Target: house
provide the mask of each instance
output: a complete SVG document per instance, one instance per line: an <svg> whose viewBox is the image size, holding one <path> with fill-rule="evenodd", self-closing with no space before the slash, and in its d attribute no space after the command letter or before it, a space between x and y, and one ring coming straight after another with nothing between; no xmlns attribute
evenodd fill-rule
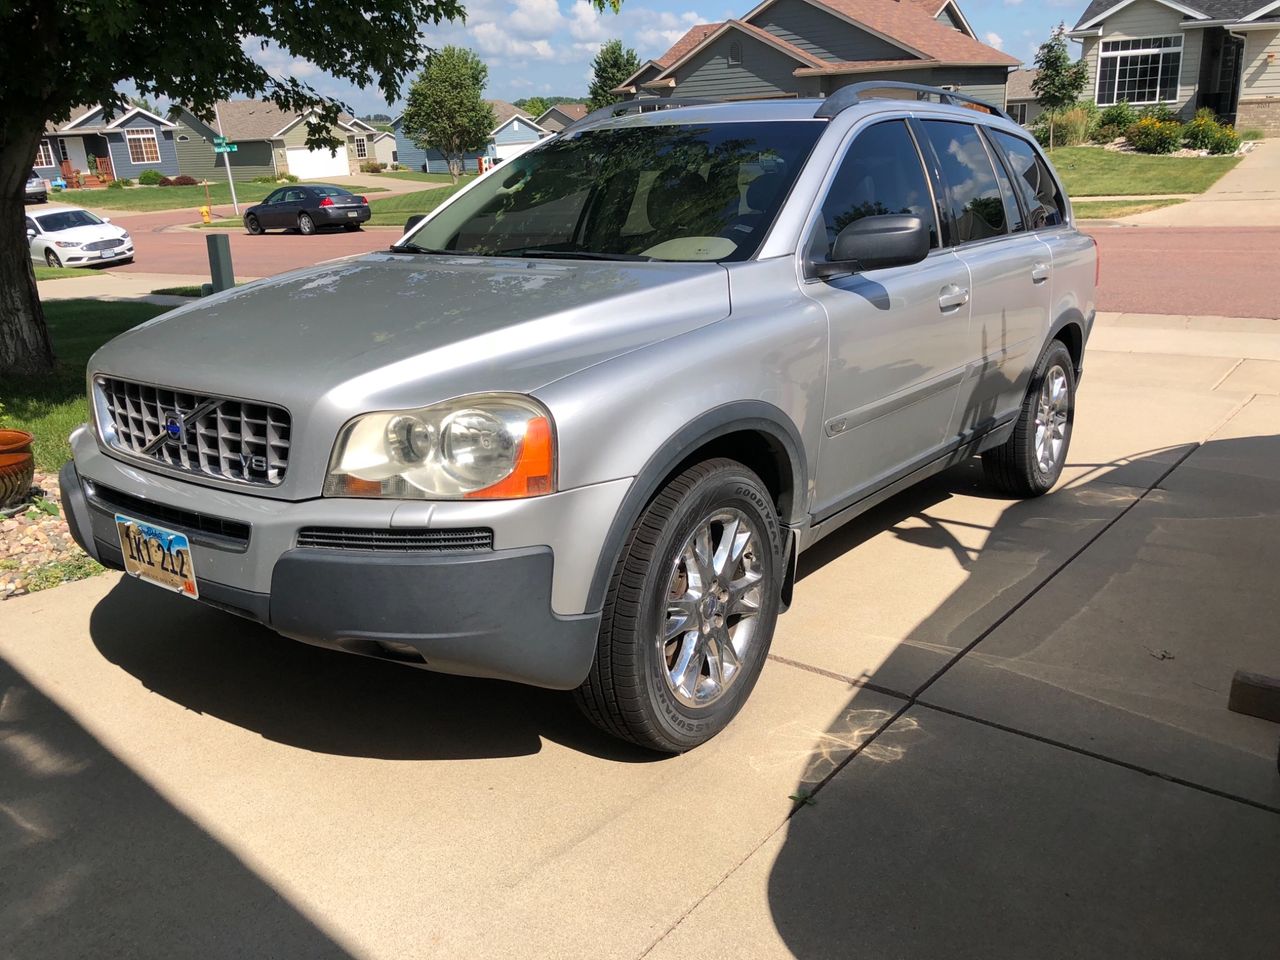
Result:
<svg viewBox="0 0 1280 960"><path fill-rule="evenodd" d="M346 139L346 148L337 150L313 149L306 145L307 120L313 113L288 113L269 101L233 100L216 103L215 118L207 123L182 106L175 107L170 114L176 129L176 146L181 172L199 179L226 176L223 155L214 152L214 139L220 136L237 145L237 151L226 154L236 180L289 173L304 179L314 179L358 173L360 163L374 159L374 139L378 132L374 127L345 113L340 113L335 134Z"/></svg>
<svg viewBox="0 0 1280 960"><path fill-rule="evenodd" d="M1260 128L1270 136L1280 136L1280 0L1092 0L1068 36L1081 41L1089 78L1086 89L1100 107L1123 101L1143 105L1163 103L1185 118L1204 106L1242 128Z"/></svg>
<svg viewBox="0 0 1280 960"><path fill-rule="evenodd" d="M175 141L176 125L153 112L135 106L121 112L98 104L74 108L68 121L60 124L47 124L33 164L36 174L45 179L53 179L60 175L69 183L79 180L83 185L95 186L120 178L136 178L143 170L154 169L171 176L180 173Z"/></svg>
<svg viewBox="0 0 1280 960"><path fill-rule="evenodd" d="M376 161L387 166L398 162L397 140L394 133L387 131L379 131L373 138L373 148Z"/></svg>
<svg viewBox="0 0 1280 960"><path fill-rule="evenodd" d="M496 122L487 144L478 150L465 154L463 160L464 170L475 173L482 161L487 165L505 160L511 148L529 144L549 135L549 131L543 128L528 114L511 104L501 100L486 100L493 109ZM444 155L434 149L424 149L413 142L403 131L403 114L393 120L391 126L396 136L399 163L410 170L437 173L448 173L448 165Z"/></svg>
<svg viewBox="0 0 1280 960"><path fill-rule="evenodd" d="M1009 74L1006 90L1006 110L1015 121L1024 125L1032 123L1043 111L1032 88L1033 83L1039 71L1035 69L1019 69Z"/></svg>
<svg viewBox="0 0 1280 960"><path fill-rule="evenodd" d="M663 55L646 63L613 92L630 98L679 96L736 99L791 97L823 97L848 84L879 79L913 82L945 87L1004 106L1008 73L1020 61L979 41L955 0L765 0L741 18L694 26Z"/></svg>
<svg viewBox="0 0 1280 960"><path fill-rule="evenodd" d="M589 112L587 105L582 103L564 103L552 106L536 118L535 123L542 128L552 133L557 133L572 123L586 116Z"/></svg>

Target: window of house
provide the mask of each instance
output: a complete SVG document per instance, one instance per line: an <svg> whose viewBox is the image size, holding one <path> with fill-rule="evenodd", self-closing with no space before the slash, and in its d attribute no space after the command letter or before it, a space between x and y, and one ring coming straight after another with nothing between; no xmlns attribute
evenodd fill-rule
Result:
<svg viewBox="0 0 1280 960"><path fill-rule="evenodd" d="M743 61L741 42L734 41L729 44L728 53L728 61L729 65L741 65Z"/></svg>
<svg viewBox="0 0 1280 960"><path fill-rule="evenodd" d="M937 245L936 219L926 176L915 143L903 121L896 120L877 124L859 134L847 151L822 205L819 231L813 239L815 252L830 258L836 238L845 227L865 217L890 214L909 214L919 216L929 226L932 244Z"/></svg>
<svg viewBox="0 0 1280 960"><path fill-rule="evenodd" d="M48 141L41 139L38 144L38 148L35 162L35 166L40 167L51 167L55 166L53 155Z"/></svg>
<svg viewBox="0 0 1280 960"><path fill-rule="evenodd" d="M1008 105L1008 112L1010 116L1016 123L1025 125L1027 113L1027 103L1016 103Z"/></svg>
<svg viewBox="0 0 1280 960"><path fill-rule="evenodd" d="M952 240L958 244L999 236L1008 232L1005 207L991 159L976 128L968 123L945 121L924 121L922 125L937 157L948 196L946 204L955 232Z"/></svg>
<svg viewBox="0 0 1280 960"><path fill-rule="evenodd" d="M69 156L66 140L63 138L59 138L57 142L59 155L61 161L69 161Z"/></svg>
<svg viewBox="0 0 1280 960"><path fill-rule="evenodd" d="M156 163L160 162L160 156L155 128L131 128L124 131L130 162L136 164Z"/></svg>
<svg viewBox="0 0 1280 960"><path fill-rule="evenodd" d="M367 150L367 144L365 138L361 137L357 137L353 139L355 155L358 159L366 159L368 155Z"/></svg>
<svg viewBox="0 0 1280 960"><path fill-rule="evenodd" d="M1176 101L1178 94L1183 38L1179 36L1102 41L1100 47L1096 101L1100 106L1124 101L1137 104Z"/></svg>

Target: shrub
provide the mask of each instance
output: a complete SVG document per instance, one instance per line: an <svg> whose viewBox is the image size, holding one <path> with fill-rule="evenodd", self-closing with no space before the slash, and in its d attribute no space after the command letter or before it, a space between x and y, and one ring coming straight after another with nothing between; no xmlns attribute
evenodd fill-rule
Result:
<svg viewBox="0 0 1280 960"><path fill-rule="evenodd" d="M1071 146L1083 143L1090 137L1094 124L1094 118L1088 110L1078 106L1062 112L1058 115L1054 122L1054 146Z"/></svg>
<svg viewBox="0 0 1280 960"><path fill-rule="evenodd" d="M359 168L360 172L367 173L379 173L383 171L384 165L379 161L361 161Z"/></svg>
<svg viewBox="0 0 1280 960"><path fill-rule="evenodd" d="M173 186L173 180L166 176L162 176L162 178L158 181L157 185L162 187Z"/></svg>
<svg viewBox="0 0 1280 960"><path fill-rule="evenodd" d="M273 184L277 183L277 178L271 175L257 176L251 180L252 183L267 184Z"/></svg>
<svg viewBox="0 0 1280 960"><path fill-rule="evenodd" d="M1255 128L1249 128L1240 133L1242 141L1259 141L1265 139L1265 134L1263 130Z"/></svg>
<svg viewBox="0 0 1280 960"><path fill-rule="evenodd" d="M1118 128L1122 132L1139 119L1139 112L1127 101L1123 100L1102 110L1099 116L1099 126Z"/></svg>
<svg viewBox="0 0 1280 960"><path fill-rule="evenodd" d="M1196 116L1183 127L1183 142L1186 147L1193 149L1208 149L1221 129L1211 111L1197 111Z"/></svg>
<svg viewBox="0 0 1280 960"><path fill-rule="evenodd" d="M188 175L180 175L171 179L171 185L182 186L193 186L199 183L196 179Z"/></svg>
<svg viewBox="0 0 1280 960"><path fill-rule="evenodd" d="M1231 125L1219 125L1208 147L1210 154L1232 154L1238 150L1242 142L1242 138Z"/></svg>
<svg viewBox="0 0 1280 960"><path fill-rule="evenodd" d="M158 170L152 169L148 169L143 171L139 174L137 179L139 184L146 185L158 185L165 176Z"/></svg>
<svg viewBox="0 0 1280 960"><path fill-rule="evenodd" d="M1166 104L1161 103L1144 107L1140 110L1138 119L1150 118L1165 122L1174 121L1178 120L1177 114Z"/></svg>
<svg viewBox="0 0 1280 960"><path fill-rule="evenodd" d="M1178 149L1182 139L1182 125L1175 121L1163 120L1151 116L1141 118L1126 130L1125 135L1129 143L1136 151L1157 154L1168 154Z"/></svg>
<svg viewBox="0 0 1280 960"><path fill-rule="evenodd" d="M1124 135L1126 127L1118 125L1100 123L1094 130L1090 138L1093 142L1101 144L1107 144Z"/></svg>
<svg viewBox="0 0 1280 960"><path fill-rule="evenodd" d="M135 181L133 179L125 177L127 178L118 178L118 182L125 187L131 187L135 185Z"/></svg>
<svg viewBox="0 0 1280 960"><path fill-rule="evenodd" d="M286 182L291 183L296 183L300 182L300 178L292 173L283 173L280 178Z"/></svg>
<svg viewBox="0 0 1280 960"><path fill-rule="evenodd" d="M118 180L113 180L107 183L106 188L110 190L124 190L125 184L122 180Z"/></svg>

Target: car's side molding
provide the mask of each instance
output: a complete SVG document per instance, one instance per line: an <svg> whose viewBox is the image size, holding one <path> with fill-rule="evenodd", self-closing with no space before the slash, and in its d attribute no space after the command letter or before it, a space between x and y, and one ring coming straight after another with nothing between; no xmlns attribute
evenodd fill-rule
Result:
<svg viewBox="0 0 1280 960"><path fill-rule="evenodd" d="M673 471L694 452L722 437L748 431L764 435L776 448L775 456L786 459L790 475L782 479L789 487L782 499L781 521L786 525L807 509L808 469L804 457L804 445L797 427L781 409L764 401L744 400L725 404L707 411L687 423L666 440L642 467L612 522L599 556L587 600L586 612L595 612L603 607L610 579L629 533L647 505Z"/></svg>

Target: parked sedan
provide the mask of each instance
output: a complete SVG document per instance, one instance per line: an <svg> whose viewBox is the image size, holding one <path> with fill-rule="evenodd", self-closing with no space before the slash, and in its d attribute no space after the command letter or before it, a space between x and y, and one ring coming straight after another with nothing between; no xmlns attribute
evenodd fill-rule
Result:
<svg viewBox="0 0 1280 960"><path fill-rule="evenodd" d="M337 186L312 184L289 186L276 190L260 203L249 208L244 215L244 224L248 233L256 235L271 229L295 229L307 236L324 227L342 227L349 230L356 230L371 217L367 199Z"/></svg>
<svg viewBox="0 0 1280 960"><path fill-rule="evenodd" d="M45 181L32 169L25 185L25 202L32 203L47 203L48 193Z"/></svg>
<svg viewBox="0 0 1280 960"><path fill-rule="evenodd" d="M52 267L125 262L131 262L134 256L134 245L127 231L84 209L76 207L55 207L35 213L30 213L25 217L26 231L32 259Z"/></svg>

